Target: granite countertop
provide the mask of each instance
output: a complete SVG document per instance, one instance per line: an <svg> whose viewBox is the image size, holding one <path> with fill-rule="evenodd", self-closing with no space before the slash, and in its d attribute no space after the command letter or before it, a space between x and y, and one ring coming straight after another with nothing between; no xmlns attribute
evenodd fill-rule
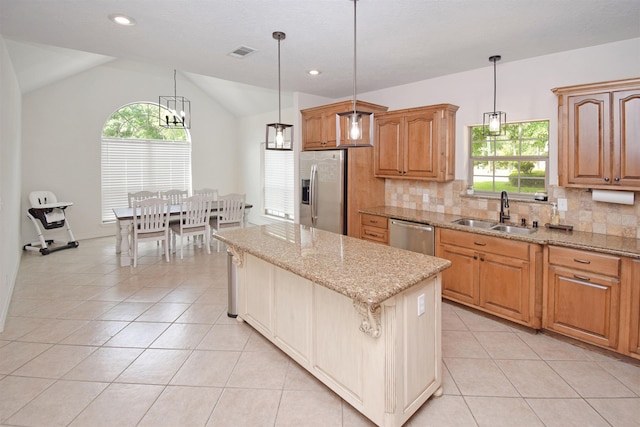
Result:
<svg viewBox="0 0 640 427"><path fill-rule="evenodd" d="M245 252L346 296L356 301L372 307L449 267L450 261L341 235L297 224L281 223L224 231L214 236L228 245L234 253L241 256Z"/></svg>
<svg viewBox="0 0 640 427"><path fill-rule="evenodd" d="M489 230L455 224L451 222L466 216L439 213L387 206L379 206L360 210L359 212L392 218L423 223L439 227L470 232L478 234L497 236L509 239L556 246L561 246L578 249L590 250L618 256L623 256L640 259L640 239L629 238L593 233L574 231L551 230L541 225L535 233L525 235Z"/></svg>

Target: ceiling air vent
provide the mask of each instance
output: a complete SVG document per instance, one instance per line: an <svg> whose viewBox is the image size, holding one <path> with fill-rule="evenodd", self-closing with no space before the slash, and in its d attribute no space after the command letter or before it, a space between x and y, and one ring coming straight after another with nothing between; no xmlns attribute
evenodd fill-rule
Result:
<svg viewBox="0 0 640 427"><path fill-rule="evenodd" d="M238 58L244 58L255 52L256 52L256 50L252 48L245 46L241 46L236 49L228 54L230 56Z"/></svg>

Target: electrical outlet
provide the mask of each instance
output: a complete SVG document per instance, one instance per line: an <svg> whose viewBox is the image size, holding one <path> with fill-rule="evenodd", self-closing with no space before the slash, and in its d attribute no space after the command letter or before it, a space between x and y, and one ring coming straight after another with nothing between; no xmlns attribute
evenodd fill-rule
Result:
<svg viewBox="0 0 640 427"><path fill-rule="evenodd" d="M565 198L558 198L557 202L558 210L561 211L566 211L568 210L567 199Z"/></svg>
<svg viewBox="0 0 640 427"><path fill-rule="evenodd" d="M418 316L420 316L425 313L425 294L420 294L418 297Z"/></svg>
<svg viewBox="0 0 640 427"><path fill-rule="evenodd" d="M423 203L429 203L429 194L427 193L423 193L423 197L422 199Z"/></svg>

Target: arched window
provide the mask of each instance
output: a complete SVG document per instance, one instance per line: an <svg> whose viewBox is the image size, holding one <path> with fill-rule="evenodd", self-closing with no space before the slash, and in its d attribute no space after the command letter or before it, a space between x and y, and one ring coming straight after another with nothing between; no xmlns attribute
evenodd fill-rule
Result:
<svg viewBox="0 0 640 427"><path fill-rule="evenodd" d="M159 108L164 108L158 104L141 102L124 106L110 116L103 126L101 147L102 207L102 223L116 220L111 208L128 206L127 193L141 191L165 191L171 189L191 190L191 145L190 136L187 129L162 128L158 122Z"/></svg>

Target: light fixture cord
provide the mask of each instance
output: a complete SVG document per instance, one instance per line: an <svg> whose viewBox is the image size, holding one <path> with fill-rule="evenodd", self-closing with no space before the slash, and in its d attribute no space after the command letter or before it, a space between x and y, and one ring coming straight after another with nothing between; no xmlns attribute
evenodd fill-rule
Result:
<svg viewBox="0 0 640 427"><path fill-rule="evenodd" d="M496 75L496 65L497 59L495 58L493 59L494 67L494 105L493 111L495 115L496 112L496 88L497 84Z"/></svg>
<svg viewBox="0 0 640 427"><path fill-rule="evenodd" d="M279 108L279 112L278 123L282 123L281 116L281 81L280 52L280 44L281 40L282 39L278 38L278 90Z"/></svg>
<svg viewBox="0 0 640 427"><path fill-rule="evenodd" d="M177 82L176 73L176 69L174 69L174 98L176 101L177 104ZM177 108L177 105L176 106Z"/></svg>
<svg viewBox="0 0 640 427"><path fill-rule="evenodd" d="M356 8L357 0L353 0L354 4L354 43L353 74L353 110L356 115L356 84L357 68L357 64L356 57L357 59L356 36Z"/></svg>

